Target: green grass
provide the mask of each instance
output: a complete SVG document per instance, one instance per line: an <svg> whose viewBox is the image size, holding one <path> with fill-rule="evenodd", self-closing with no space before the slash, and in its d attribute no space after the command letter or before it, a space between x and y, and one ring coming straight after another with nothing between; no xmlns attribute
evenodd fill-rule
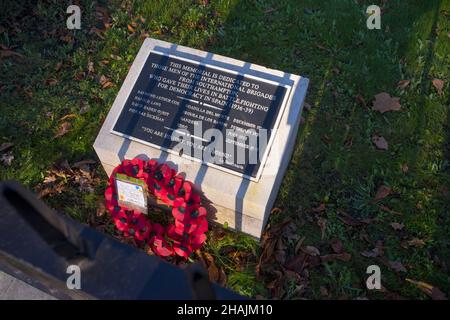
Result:
<svg viewBox="0 0 450 320"><path fill-rule="evenodd" d="M238 0L197 1L82 1L82 30L72 31L65 28L65 6L56 1L21 1L1 4L0 25L0 44L22 54L23 58L7 58L0 60L0 143L12 141L14 159L11 166L0 165L0 180L15 179L34 189L42 185L46 173L58 159L66 159L72 164L83 159L96 159L92 144L142 42L141 34L209 51L307 77L311 80L307 101L313 108L304 114L305 122L298 133L296 147L276 203L281 212L271 217L269 229L288 218L292 218L290 229L300 237L305 237L304 244L316 246L322 254L331 253L330 240L337 237L352 256L349 262L335 261L307 267L308 272L301 274L301 284L291 275L279 280L284 292L281 298L323 298L320 288L326 288L330 298L387 298L383 293L365 289L366 269L369 264L381 264L383 287L406 298L427 298L404 278L430 282L450 296L450 241L449 190L450 182L449 101L448 84L450 80L450 0L410 1L393 0L385 3L382 18L382 30L368 30L365 25L367 5L381 1L344 0L315 1L311 0L248 1ZM214 230L205 250L215 257L216 263L227 275L229 287L249 296L277 297L270 285L284 269L275 261L270 271L257 275L255 270L262 250L257 242L243 235L227 232L217 238ZM97 209L97 197L104 189L106 176L98 165L94 173L100 178L94 193L80 192L71 182L63 193L44 198L50 205L83 222L87 222ZM383 241L386 259L401 261L407 268L407 273L398 273L373 258L362 257L359 252L374 248L361 237L365 234L372 242ZM374 95L384 91L401 98L401 112L380 114L369 109ZM372 201L380 184L391 186L393 193L380 202L402 215L395 215L382 210ZM111 17L111 27L99 35L91 28L102 24L95 17L95 6L107 8ZM359 219L377 219L364 228L347 226L339 218L339 212L345 212ZM59 138L54 138L63 116L73 114L71 131ZM377 150L371 142L372 134L382 135L389 143L389 151ZM423 248L405 248L400 244L413 238L426 240ZM283 237L288 260L294 256L296 241ZM443 96L438 95L431 82L435 77L445 81ZM108 77L114 86L103 90L100 82L101 75ZM320 216L327 221L323 240L316 216ZM395 86L404 78L412 81L405 90ZM324 203L327 210L317 215L310 210ZM404 229L396 232L390 225L393 221L403 223ZM360 94L367 102L367 109L354 98ZM136 33L131 33L126 27L133 22ZM401 169L405 163L409 169L405 174Z"/></svg>

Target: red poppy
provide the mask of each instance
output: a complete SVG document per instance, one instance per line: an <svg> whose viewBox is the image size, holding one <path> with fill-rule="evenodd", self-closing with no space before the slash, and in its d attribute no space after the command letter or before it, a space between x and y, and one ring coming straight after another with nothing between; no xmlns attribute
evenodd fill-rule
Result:
<svg viewBox="0 0 450 320"><path fill-rule="evenodd" d="M192 252L192 246L185 242L182 242L174 241L173 248L174 252L178 255L187 259Z"/></svg>
<svg viewBox="0 0 450 320"><path fill-rule="evenodd" d="M152 229L151 226L150 222L149 222L145 219L144 218L144 222L137 225L135 236L136 239L142 241L146 240L149 236Z"/></svg>
<svg viewBox="0 0 450 320"><path fill-rule="evenodd" d="M187 218L183 221L177 220L175 220L175 229L177 233L181 234L185 233L189 234L194 232L198 227L198 222L200 222L196 219L193 219Z"/></svg>
<svg viewBox="0 0 450 320"><path fill-rule="evenodd" d="M162 237L165 231L165 228L161 225L157 223L156 223L152 225L152 229L149 235L149 242L153 242L156 238L157 236L161 236Z"/></svg>
<svg viewBox="0 0 450 320"><path fill-rule="evenodd" d="M113 217L113 222L114 220L115 225L118 230L123 232L124 231L128 228L129 220L128 221L128 216L123 210L119 210Z"/></svg>
<svg viewBox="0 0 450 320"><path fill-rule="evenodd" d="M165 257L173 255L173 250L167 242L163 237L158 235L152 243L152 248L155 253L156 254L160 256Z"/></svg>
<svg viewBox="0 0 450 320"><path fill-rule="evenodd" d="M174 206L172 209L172 213L173 217L177 220L184 221L188 216L189 218L189 209L183 201L183 204L180 205L176 207Z"/></svg>
<svg viewBox="0 0 450 320"><path fill-rule="evenodd" d="M198 235L206 233L208 230L208 222L205 216L204 216L200 218L197 224L197 228L193 233L194 235Z"/></svg>
<svg viewBox="0 0 450 320"><path fill-rule="evenodd" d="M194 251L202 247L203 243L205 242L207 238L206 234L202 233L198 234L194 234L190 235L191 244L192 248Z"/></svg>

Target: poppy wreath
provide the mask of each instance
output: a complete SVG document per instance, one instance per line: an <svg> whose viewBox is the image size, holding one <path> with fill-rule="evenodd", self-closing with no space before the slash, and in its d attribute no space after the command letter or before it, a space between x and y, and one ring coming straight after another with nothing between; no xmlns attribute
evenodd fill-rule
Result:
<svg viewBox="0 0 450 320"><path fill-rule="evenodd" d="M180 256L187 259L192 252L202 247L206 239L206 233L208 229L208 223L206 217L206 209L201 206L201 198L194 190L192 183L186 180L173 169L165 164L160 164L155 160L144 161L138 158L130 160L125 160L112 171L105 193L106 207L111 216L116 228L127 238L132 237L139 243L147 243L155 254L162 257ZM153 194L171 208L172 222L165 226L150 221L148 216L139 211L119 205L118 200L115 179L117 173L140 179L146 183L149 192Z"/></svg>

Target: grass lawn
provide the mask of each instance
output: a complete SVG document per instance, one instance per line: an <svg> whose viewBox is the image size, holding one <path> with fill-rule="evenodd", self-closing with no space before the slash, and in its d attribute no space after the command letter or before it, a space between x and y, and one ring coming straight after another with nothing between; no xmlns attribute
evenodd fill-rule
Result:
<svg viewBox="0 0 450 320"><path fill-rule="evenodd" d="M96 213L107 179L92 148L93 142L138 50L146 36L173 42L308 77L311 81L307 99L309 110L305 110L294 153L261 244L244 235L215 228L210 233L204 255L192 257L206 261L211 278L247 296L286 299L311 298L428 299L422 287L406 279L426 282L450 297L450 132L448 84L450 80L450 0L375 1L355 0L253 0L79 1L82 13L82 29L74 31L66 29L66 3L54 0L17 0L0 4L0 143L6 149L1 151L0 180L15 179L39 193L50 206L98 229L115 234L107 218ZM382 91L400 99L401 110L382 113L371 109L374 96ZM365 9L374 2L382 7L381 30L367 30ZM367 266L380 265L383 290L366 289ZM379 149L373 142L373 136L383 137L388 143L388 150ZM87 159L97 160L89 164L74 164Z"/></svg>

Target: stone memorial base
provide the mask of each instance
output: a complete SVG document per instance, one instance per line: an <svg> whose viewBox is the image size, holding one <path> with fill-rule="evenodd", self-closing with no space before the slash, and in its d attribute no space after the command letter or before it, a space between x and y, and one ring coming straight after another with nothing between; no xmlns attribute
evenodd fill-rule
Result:
<svg viewBox="0 0 450 320"><path fill-rule="evenodd" d="M209 203L209 215L210 221L226 224L231 228L259 238L267 221L289 162L295 143L302 109L308 85L308 79L294 75L214 54L153 39L146 39L137 56L102 127L94 144L95 149L107 174L110 175L114 167L118 165L123 159L130 159L137 157L144 159L156 159L161 162L166 162L179 172L185 174L187 180L191 181L195 184L199 191ZM273 134L273 141L258 179L250 179L218 169L164 150L123 137L111 132L122 109L151 51L162 54L197 61L202 64L217 67L250 76L261 78L284 85L290 88L278 125Z"/></svg>

